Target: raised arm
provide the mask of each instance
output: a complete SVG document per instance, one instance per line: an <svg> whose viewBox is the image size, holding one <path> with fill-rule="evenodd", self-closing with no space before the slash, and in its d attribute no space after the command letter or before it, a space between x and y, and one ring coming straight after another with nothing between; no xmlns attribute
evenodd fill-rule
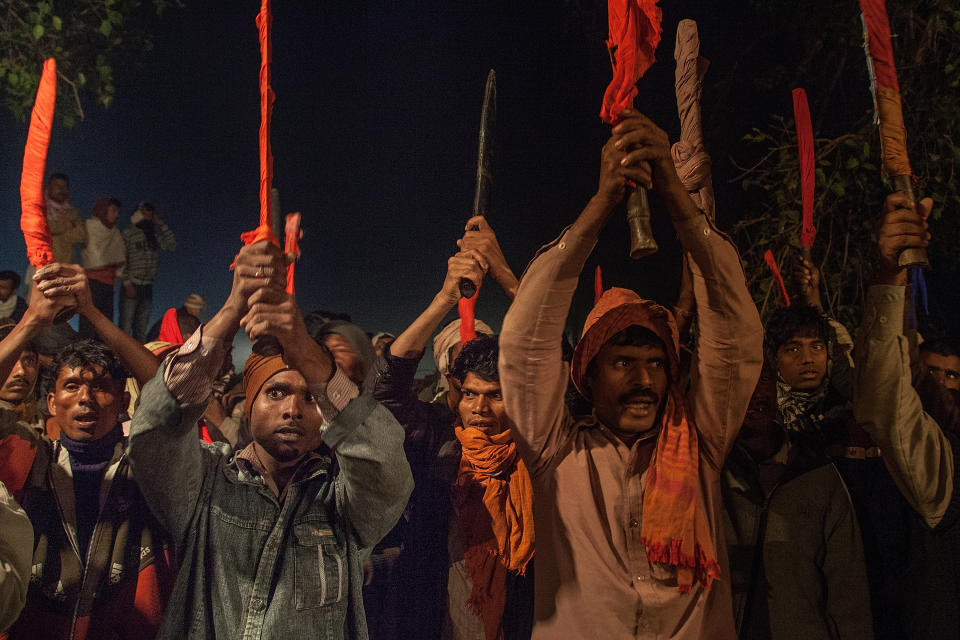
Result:
<svg viewBox="0 0 960 640"><path fill-rule="evenodd" d="M412 388L413 379L427 342L446 315L456 306L460 297L459 284L461 278L467 278L479 286L489 263L477 249L459 252L448 259L447 271L441 288L424 311L394 341L378 365L379 369L373 393L375 398L391 411L407 432L409 438L412 432L431 427L435 409L418 399ZM432 441L430 434L414 433L414 440L425 443Z"/></svg>
<svg viewBox="0 0 960 640"><path fill-rule="evenodd" d="M169 356L155 377L143 387L140 403L133 417L128 452L138 483L152 509L177 540L182 540L189 530L199 500L204 493L210 470L219 462L220 456L202 446L197 433L197 420L204 411L215 378L244 315L248 310L248 298L262 287L282 288L285 284L284 269L279 250L270 250L266 242L242 248L236 260L232 289L224 306L183 345ZM269 277L257 277L257 273L269 273Z"/></svg>
<svg viewBox="0 0 960 640"><path fill-rule="evenodd" d="M21 319L0 343L0 380L6 380L16 363L24 347L47 327L51 325L59 312L65 308L77 304L72 294L56 296L45 296L38 291L37 282L46 275L59 269L59 265L53 264L40 269L30 283L32 289L28 308Z"/></svg>
<svg viewBox="0 0 960 640"><path fill-rule="evenodd" d="M285 361L303 376L322 413L324 421L323 440L333 451L339 466L336 489L338 503L344 509L361 547L372 546L392 528L402 514L413 487L411 472L403 449L404 433L396 419L369 394L357 395L357 389L336 366L328 351L309 336L293 297L281 290L263 287L249 298L249 310L241 323L253 341L268 334L277 338L284 352Z"/></svg>
<svg viewBox="0 0 960 640"><path fill-rule="evenodd" d="M56 265L52 265L37 273L36 278L38 290L48 297L73 295L76 302L77 313L87 319L94 327L101 341L113 350L130 373L142 387L156 374L159 363L159 359L135 339L125 333L93 305L88 281L85 271L80 265Z"/></svg>
<svg viewBox="0 0 960 640"><path fill-rule="evenodd" d="M857 365L854 371L854 415L882 449L884 462L901 492L929 526L936 526L947 512L954 490L954 452L940 425L924 411L920 399L911 382L910 344L903 331L903 308L907 278L905 269L900 268L897 261L900 251L908 247L925 247L927 243L926 217L932 205L930 198L921 201L917 212L910 208L905 196L897 193L887 197L877 233L881 267L877 283L868 290L865 303L863 324L857 338L856 353Z"/></svg>
<svg viewBox="0 0 960 640"><path fill-rule="evenodd" d="M570 420L564 401L570 369L562 360L561 342L572 298L585 262L610 216L625 197L627 180L651 186L651 167L642 153L629 160L626 152L648 140L648 135L631 140L626 137L643 126L649 134L648 121L635 111L624 111L624 123L614 129L613 134L602 149L599 188L573 224L555 241L541 250L522 276L517 294L504 320L500 341L499 370L507 412L515 424L514 435L532 473L537 473L547 468L563 437L565 426ZM695 208L685 192L688 205Z"/></svg>

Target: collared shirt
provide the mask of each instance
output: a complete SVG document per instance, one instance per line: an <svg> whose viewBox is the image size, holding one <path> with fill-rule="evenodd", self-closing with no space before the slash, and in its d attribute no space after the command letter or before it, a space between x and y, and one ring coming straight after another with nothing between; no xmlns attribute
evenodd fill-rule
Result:
<svg viewBox="0 0 960 640"><path fill-rule="evenodd" d="M337 374L314 394L325 419L322 438L334 455L307 455L280 496L270 487L262 468L223 444L206 445L197 440L196 427L226 347L204 335L202 327L189 342L166 358L156 377L145 386L131 428L129 456L138 471L138 480L152 509L170 530L184 558L159 638L229 638L248 639L319 636L335 640L367 638L362 601L362 573L359 548L372 546L391 529L403 511L413 483L403 451L403 431L390 414L369 396L339 386Z"/></svg>
<svg viewBox="0 0 960 640"><path fill-rule="evenodd" d="M699 433L699 496L704 506L722 574L709 591L696 582L688 594L680 594L674 568L649 561L640 537L648 449L641 440L629 447L593 417L578 421L571 416L564 402L570 367L562 361L561 340L570 304L585 262L597 240L568 231L538 254L524 274L516 297L504 321L500 339L500 377L507 411L516 424L513 434L533 479L536 534L534 640L571 639L730 639L735 638L726 552L722 532L720 469L743 419L759 375L762 359L762 327L733 244L701 215L675 224L688 258L697 305L699 334L687 401Z"/></svg>

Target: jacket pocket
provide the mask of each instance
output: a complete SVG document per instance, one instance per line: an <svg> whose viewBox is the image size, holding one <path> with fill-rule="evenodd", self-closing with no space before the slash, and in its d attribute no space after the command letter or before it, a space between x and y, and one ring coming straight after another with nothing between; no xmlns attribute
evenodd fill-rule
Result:
<svg viewBox="0 0 960 640"><path fill-rule="evenodd" d="M340 548L333 530L326 523L307 523L294 525L294 535L296 540L295 549L295 578L296 606L298 610L330 605L344 600L348 595L346 550Z"/></svg>

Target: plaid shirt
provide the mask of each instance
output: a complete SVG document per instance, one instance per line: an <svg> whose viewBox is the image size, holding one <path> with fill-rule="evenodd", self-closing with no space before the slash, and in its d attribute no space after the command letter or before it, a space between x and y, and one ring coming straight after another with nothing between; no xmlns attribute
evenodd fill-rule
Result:
<svg viewBox="0 0 960 640"><path fill-rule="evenodd" d="M152 250L148 245L145 232L134 224L121 232L126 246L126 269L123 282L141 285L152 284L156 275L158 250ZM156 234L159 250L172 251L176 250L176 242L174 234L165 223L161 223L156 226Z"/></svg>

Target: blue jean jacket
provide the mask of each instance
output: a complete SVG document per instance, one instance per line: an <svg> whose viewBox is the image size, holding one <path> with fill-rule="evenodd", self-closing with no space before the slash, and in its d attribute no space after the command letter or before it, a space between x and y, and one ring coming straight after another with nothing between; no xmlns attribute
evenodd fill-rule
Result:
<svg viewBox="0 0 960 640"><path fill-rule="evenodd" d="M390 413L368 395L358 396L337 416L324 433L324 443L335 453L309 459L288 486L282 504L246 462L237 460L226 445L203 445L197 437L196 422L203 410L203 405L178 405L165 386L162 368L144 388L129 439L129 456L147 503L174 537L181 566L158 638L225 638L248 639L302 637L331 639L367 639L361 591L363 579L358 549L373 546L399 520L414 484L403 450L403 430Z"/></svg>

